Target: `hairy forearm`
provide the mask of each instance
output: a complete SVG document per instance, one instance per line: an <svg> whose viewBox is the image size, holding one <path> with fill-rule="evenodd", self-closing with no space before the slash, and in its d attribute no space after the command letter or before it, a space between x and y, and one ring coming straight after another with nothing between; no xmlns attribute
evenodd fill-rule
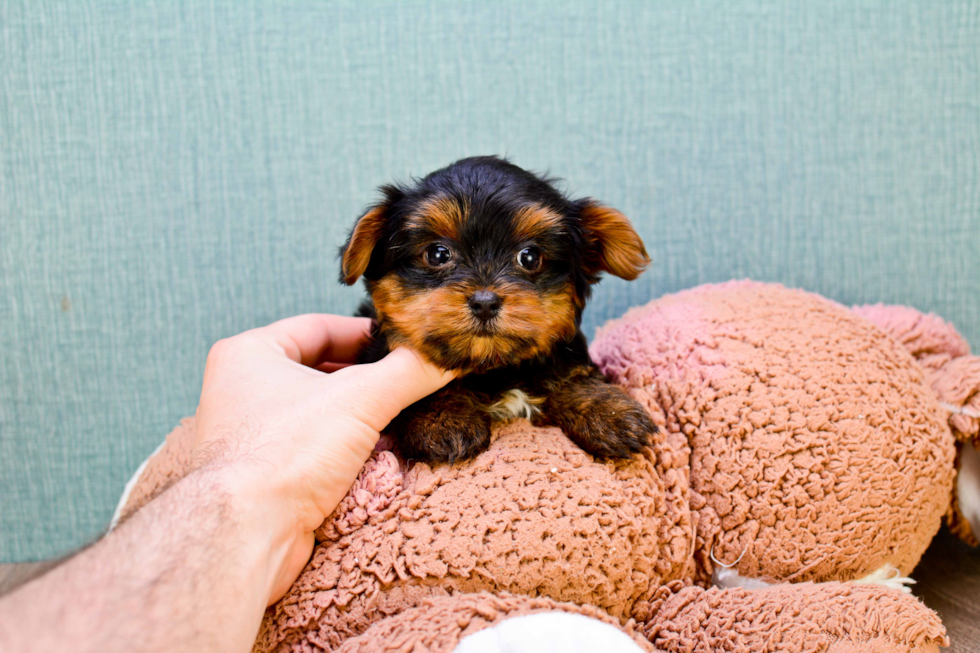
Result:
<svg viewBox="0 0 980 653"><path fill-rule="evenodd" d="M201 466L141 509L109 535L55 569L0 600L0 652L13 653L28 651L250 651L267 604L283 596L309 560L314 544L314 532L340 502L374 448L380 432L399 412L454 378L403 347L371 365L351 365L369 333L370 320L323 315L295 316L221 341L209 352L196 420L192 459Z"/></svg>
<svg viewBox="0 0 980 653"><path fill-rule="evenodd" d="M206 471L193 473L155 499L109 535L55 569L0 600L0 651L250 651L270 592L274 570L289 550L274 528L262 528L268 515L246 506L223 486L220 474Z"/></svg>

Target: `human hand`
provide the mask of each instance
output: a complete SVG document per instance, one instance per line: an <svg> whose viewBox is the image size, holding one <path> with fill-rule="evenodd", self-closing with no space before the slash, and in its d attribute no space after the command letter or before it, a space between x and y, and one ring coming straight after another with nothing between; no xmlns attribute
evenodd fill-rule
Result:
<svg viewBox="0 0 980 653"><path fill-rule="evenodd" d="M454 376L435 367L410 350L400 347L375 364L350 365L369 334L369 319L312 314L287 319L218 342L208 355L198 411L193 463L204 473L212 474L227 495L244 538L257 538L270 549L269 604L283 595L310 558L314 542L313 533L345 495L376 444L381 430L404 408L448 383Z"/></svg>

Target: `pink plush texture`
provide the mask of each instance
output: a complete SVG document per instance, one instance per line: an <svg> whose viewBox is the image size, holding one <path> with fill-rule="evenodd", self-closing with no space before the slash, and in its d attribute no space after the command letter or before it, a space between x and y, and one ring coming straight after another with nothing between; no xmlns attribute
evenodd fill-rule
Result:
<svg viewBox="0 0 980 653"><path fill-rule="evenodd" d="M404 476L400 463L394 454L389 451L378 451L367 462L346 496L334 511L333 519L327 519L316 533L317 541L332 541L354 532L368 522L372 517L376 517L389 507L397 495L402 492Z"/></svg>
<svg viewBox="0 0 980 653"><path fill-rule="evenodd" d="M682 434L691 454L691 502L697 526L698 580L706 581L715 567L708 554L728 564L742 556L737 568L741 575L772 580L827 581L862 577L888 563L910 573L933 536L950 501L955 453L946 415L926 382L926 376L905 347L852 311L819 296L768 284L734 282L668 295L605 326L592 344L592 356L611 378L631 389L669 433Z"/></svg>
<svg viewBox="0 0 980 653"><path fill-rule="evenodd" d="M660 466L647 459L625 464L599 464L575 446L557 428L535 429L522 419L497 430L491 448L469 463L453 467L415 464L403 472L397 492L349 529L349 514L342 505L330 521L344 525L321 527L322 541L308 567L275 608L260 633L258 650L335 648L383 616L397 614L428 599L484 591L503 592L591 605L624 619L661 583L684 576L690 554L690 511L683 499L686 476L664 462L680 465L683 460L659 444ZM391 475L396 458L390 452L380 452L356 484L365 487Z"/></svg>
<svg viewBox="0 0 980 653"><path fill-rule="evenodd" d="M952 325L932 314L923 314L908 307L877 305L855 307L853 311L873 322L903 344L925 369L931 386L940 401L954 409L949 415L949 424L958 441L969 441L976 447L980 447L980 357L970 355L969 346Z"/></svg>
<svg viewBox="0 0 980 653"><path fill-rule="evenodd" d="M654 651L653 646L632 620L623 623L594 606L560 603L548 598L534 598L503 593L498 595L482 592L426 600L421 605L376 623L363 634L346 640L337 653L372 653L378 651L451 651L464 638L486 628L492 627L507 619L545 612L561 611L586 616L621 628L644 651Z"/></svg>
<svg viewBox="0 0 980 653"><path fill-rule="evenodd" d="M853 308L855 312L872 321L904 345L924 368L930 384L941 403L948 411L950 428L958 443L958 450L963 446L980 447L980 357L970 355L968 343L956 332L954 327L935 315L921 313L907 307L878 304ZM974 533L961 511L955 495L945 516L950 529L968 544L978 546L980 533Z"/></svg>
<svg viewBox="0 0 980 653"><path fill-rule="evenodd" d="M645 633L660 652L709 651L791 651L802 653L861 651L936 651L940 645L947 645L943 627L937 615L906 594L878 586L831 582L827 583L784 584L757 590L687 587L662 589L656 611L645 627Z"/></svg>
<svg viewBox="0 0 980 653"><path fill-rule="evenodd" d="M900 342L862 316L816 295L768 284L741 282L703 287L659 299L602 328L591 349L597 363L649 410L661 429L649 456L626 462L599 463L580 450L559 431L516 420L495 430L491 447L474 460L455 466L407 465L390 451L376 451L346 498L319 530L313 558L284 598L266 613L255 651L390 650L448 651L463 633L529 610L578 605L632 629L631 620L663 650L831 650L930 651L946 641L938 618L914 598L886 587L804 583L761 590L706 590L717 560L735 565L741 575L777 581L839 581L857 579L889 562L907 573L916 564L951 502L955 449L948 418L932 387L950 385L945 397L974 397L955 383L970 383L970 374L949 376L948 365L968 357L954 331L941 321L921 318L916 337ZM131 511L186 469L194 422L187 421L175 432L141 478L128 506ZM912 353L943 361L934 374L917 363ZM494 606L477 626L472 620L476 605Z"/></svg>

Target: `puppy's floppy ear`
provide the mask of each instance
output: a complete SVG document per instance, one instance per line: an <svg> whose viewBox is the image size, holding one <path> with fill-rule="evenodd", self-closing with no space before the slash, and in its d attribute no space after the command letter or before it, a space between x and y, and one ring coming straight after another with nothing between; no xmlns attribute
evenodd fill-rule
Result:
<svg viewBox="0 0 980 653"><path fill-rule="evenodd" d="M403 196L403 191L393 186L386 186L381 189L384 195L383 201L371 206L357 221L345 245L341 251L341 269L340 280L347 285L353 285L362 274L366 271L371 260L372 253L377 243L384 233L388 220L388 214L393 204Z"/></svg>
<svg viewBox="0 0 980 653"><path fill-rule="evenodd" d="M592 274L604 271L627 280L632 280L638 277L650 262L644 244L625 215L614 209L600 204L590 199L578 201L580 212L580 223L588 250L586 265Z"/></svg>

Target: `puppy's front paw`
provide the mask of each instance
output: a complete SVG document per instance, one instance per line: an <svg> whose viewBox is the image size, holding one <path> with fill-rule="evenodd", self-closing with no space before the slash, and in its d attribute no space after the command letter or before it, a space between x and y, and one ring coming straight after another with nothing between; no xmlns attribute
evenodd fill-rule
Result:
<svg viewBox="0 0 980 653"><path fill-rule="evenodd" d="M560 426L569 437L585 451L600 459L622 459L629 458L652 446L657 428L646 411L634 400L620 388L605 383L576 386L573 391L564 393L562 400L548 416L548 420Z"/></svg>
<svg viewBox="0 0 980 653"><path fill-rule="evenodd" d="M488 448L491 434L489 419L471 419L462 423L449 415L431 414L429 419L422 420L418 419L410 420L405 431L398 433L402 454L408 459L420 459L436 463L447 462L451 464L472 458Z"/></svg>
<svg viewBox="0 0 980 653"><path fill-rule="evenodd" d="M450 387L420 401L404 410L392 423L390 429L397 441L404 458L453 463L473 458L489 447L491 435L490 418L479 407L479 400L456 388Z"/></svg>

